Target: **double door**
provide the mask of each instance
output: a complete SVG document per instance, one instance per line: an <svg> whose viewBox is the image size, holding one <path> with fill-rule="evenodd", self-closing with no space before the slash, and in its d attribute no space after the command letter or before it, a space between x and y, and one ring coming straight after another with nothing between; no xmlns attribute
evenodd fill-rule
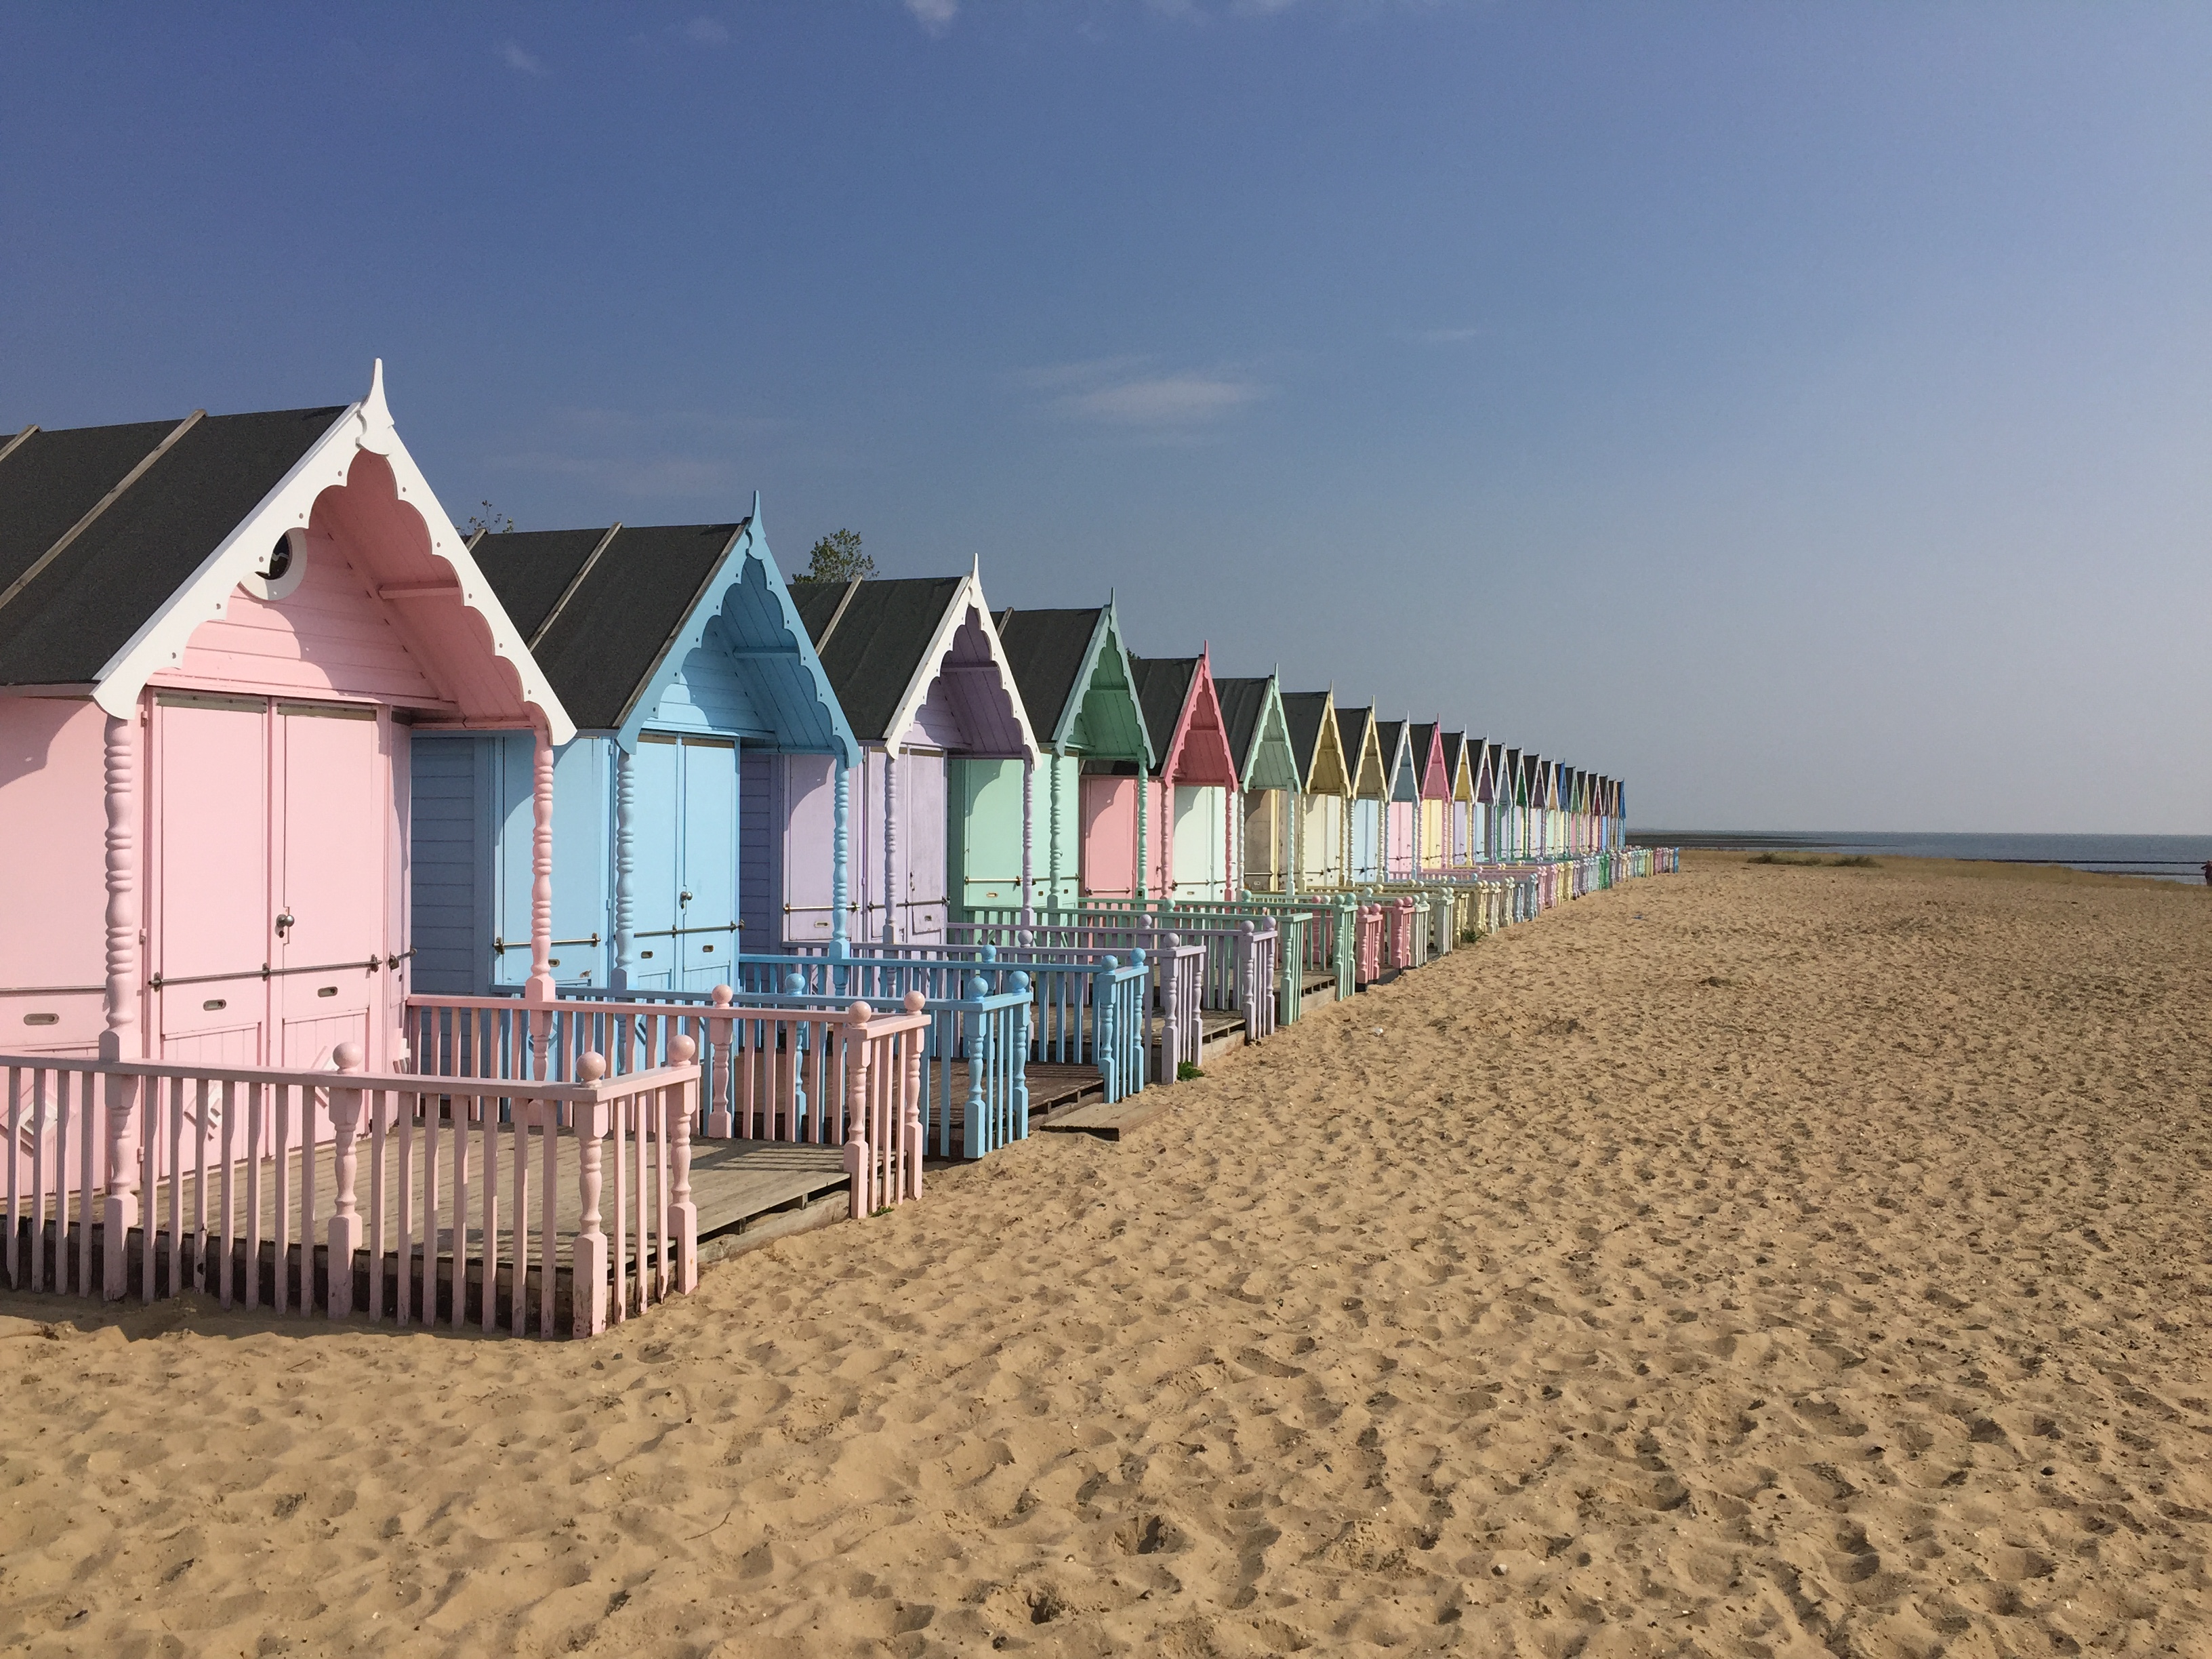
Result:
<svg viewBox="0 0 2212 1659"><path fill-rule="evenodd" d="M738 893L739 778L738 745L727 739L646 733L633 756L635 812L632 846L632 988L641 989L705 989L735 980L735 958L742 947Z"/></svg>
<svg viewBox="0 0 2212 1659"><path fill-rule="evenodd" d="M372 1068L387 1061L379 1040L390 1021L380 1012L397 978L392 939L393 866L389 732L374 707L161 691L152 699L147 852L150 1029L159 1057L301 1069L327 1068L338 1042L360 1042Z"/></svg>

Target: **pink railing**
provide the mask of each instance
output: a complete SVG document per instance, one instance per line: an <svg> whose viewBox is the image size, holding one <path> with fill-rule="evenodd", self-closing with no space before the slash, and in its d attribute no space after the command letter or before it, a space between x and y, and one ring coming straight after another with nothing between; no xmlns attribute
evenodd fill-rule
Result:
<svg viewBox="0 0 2212 1659"><path fill-rule="evenodd" d="M1426 961L1425 918L1417 915L1417 901L1411 896L1401 896L1382 903L1387 927L1386 941L1389 965L1394 969L1402 970L1422 965Z"/></svg>
<svg viewBox="0 0 2212 1659"><path fill-rule="evenodd" d="M908 993L902 1012L883 1012L860 1000L844 1008L769 1007L726 1003L675 1005L564 998L548 1005L513 998L411 996L408 1004L410 1042L416 1070L451 1079L574 1076L586 1059L609 1055L618 1076L664 1064L678 1048L701 1059L702 1085L687 1132L702 1138L841 1146L852 1184L848 1208L855 1218L922 1194L921 1074L931 1020L919 991Z"/></svg>
<svg viewBox="0 0 2212 1659"><path fill-rule="evenodd" d="M664 1064L609 1078L598 1054L582 1056L574 1080L462 1091L457 1079L362 1073L356 1045L339 1045L339 1071L312 1073L176 1063L0 1056L9 1133L6 1268L14 1288L155 1301L193 1288L232 1306L418 1325L477 1323L487 1333L589 1335L697 1282L697 1236L689 1151L699 1080L690 1038L678 1036ZM610 1160L614 1181L612 1233L603 1210ZM562 1200L570 1181L577 1205L571 1218ZM565 1256L568 1307L559 1306Z"/></svg>
<svg viewBox="0 0 2212 1659"><path fill-rule="evenodd" d="M1382 974L1386 924L1383 907L1378 904L1362 904L1358 909L1356 953L1357 974L1358 984L1365 985L1380 979Z"/></svg>

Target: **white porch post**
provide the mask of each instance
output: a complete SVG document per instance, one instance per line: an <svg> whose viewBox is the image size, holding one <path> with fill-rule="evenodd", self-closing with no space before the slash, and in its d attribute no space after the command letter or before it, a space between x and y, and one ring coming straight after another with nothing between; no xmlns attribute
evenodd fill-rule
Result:
<svg viewBox="0 0 2212 1659"><path fill-rule="evenodd" d="M1048 860L1049 890L1048 909L1060 908L1062 894L1061 851L1064 831L1061 799L1061 775L1065 757L1056 751L1050 757L1050 848Z"/></svg>
<svg viewBox="0 0 2212 1659"><path fill-rule="evenodd" d="M1241 884L1241 877L1244 864L1242 844L1244 826L1241 793L1231 787L1224 789L1224 902L1234 902Z"/></svg>
<svg viewBox="0 0 2212 1659"><path fill-rule="evenodd" d="M1034 903L1032 878L1033 857L1034 761L1025 754L1023 762L1023 800L1021 867L1022 919L1024 927L1034 924Z"/></svg>
<svg viewBox="0 0 2212 1659"><path fill-rule="evenodd" d="M896 908L897 818L899 805L896 790L897 750L895 746L886 746L884 816L884 860L883 863L884 919L882 937L886 945L897 944L896 913Z"/></svg>
<svg viewBox="0 0 2212 1659"><path fill-rule="evenodd" d="M1285 838L1285 896L1294 899L1297 894L1299 868L1302 812L1302 792L1294 787L1286 793L1287 813Z"/></svg>
<svg viewBox="0 0 2212 1659"><path fill-rule="evenodd" d="M1137 794L1138 813L1137 852L1137 869L1133 896L1140 902L1148 899L1148 851L1149 811L1147 793L1148 769L1141 758L1139 763Z"/></svg>
<svg viewBox="0 0 2212 1659"><path fill-rule="evenodd" d="M850 819L851 781L850 769L842 754L834 757L833 835L831 884L831 932L832 954L840 957L848 955L850 938L848 915L850 903ZM776 950L783 942L772 940L767 949Z"/></svg>
<svg viewBox="0 0 2212 1659"><path fill-rule="evenodd" d="M138 711L131 718L106 720L104 752L106 913L105 1027L98 1045L101 1060L140 1059L145 1039L138 1030L141 983L140 823ZM137 1108L140 1079L112 1074L105 1079L106 1161L103 1224L104 1297L120 1301L128 1291L128 1257L123 1243L138 1222ZM145 1253L145 1273L154 1271L150 1239Z"/></svg>
<svg viewBox="0 0 2212 1659"><path fill-rule="evenodd" d="M611 988L628 990L634 961L635 778L633 757L617 743L615 746L616 789L613 927L614 963L608 977Z"/></svg>

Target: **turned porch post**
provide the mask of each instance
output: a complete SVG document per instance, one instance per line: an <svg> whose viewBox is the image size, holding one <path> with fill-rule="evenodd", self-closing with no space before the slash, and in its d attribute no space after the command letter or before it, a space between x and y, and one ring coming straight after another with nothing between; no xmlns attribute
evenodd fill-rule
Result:
<svg viewBox="0 0 2212 1659"><path fill-rule="evenodd" d="M1025 755L1023 761L1024 794L1022 813L1021 884L1022 923L1025 927L1034 926L1033 865L1034 761Z"/></svg>
<svg viewBox="0 0 2212 1659"><path fill-rule="evenodd" d="M672 1144L672 1194L669 1215L677 1245L676 1288L687 1295L696 1291L699 1275L697 1206L691 1189L691 1129L698 1108L699 1075L696 1073L660 1091L660 1106ZM679 1034L667 1045L670 1064L681 1068L693 1066L697 1054L697 1043L688 1035Z"/></svg>
<svg viewBox="0 0 2212 1659"><path fill-rule="evenodd" d="M831 955L840 957L848 954L850 939L848 912L850 902L850 823L851 776L849 766L842 754L834 758L833 838L833 866L831 875ZM780 949L782 941L770 941L763 949Z"/></svg>
<svg viewBox="0 0 2212 1659"><path fill-rule="evenodd" d="M1235 901L1240 885L1243 862L1242 842L1244 825L1240 793L1233 785L1224 788L1224 884L1223 896L1224 902Z"/></svg>
<svg viewBox="0 0 2212 1659"><path fill-rule="evenodd" d="M898 939L896 913L897 819L900 808L896 787L896 763L898 754L896 746L885 747L884 822L884 860L883 863L884 918L882 938L885 945L895 945Z"/></svg>
<svg viewBox="0 0 2212 1659"><path fill-rule="evenodd" d="M872 1145L869 1139L868 1077L871 1048L869 1024L873 1009L866 1000L855 1000L847 1010L848 1018L840 1033L844 1073L846 1132L842 1152L842 1166L848 1178L848 1217L856 1220L874 1213L879 1187L888 1188L890 1182L878 1183L877 1160L890 1152L890 1132L884 1132L884 1139ZM886 1189L884 1207L895 1200Z"/></svg>
<svg viewBox="0 0 2212 1659"><path fill-rule="evenodd" d="M602 1219L604 1139L610 1133L614 1106L608 1100L595 1098L574 1102L571 1115L578 1151L579 1223L571 1242L572 1334L578 1338L596 1335L605 1329L607 1321L610 1249ZM605 1075L607 1064L603 1056L594 1051L580 1057L575 1073L580 1083L596 1085ZM545 1131L549 1138L555 1132L550 1121Z"/></svg>
<svg viewBox="0 0 2212 1659"><path fill-rule="evenodd" d="M1061 903L1061 848L1064 829L1061 799L1061 779L1063 755L1055 751L1049 759L1050 779L1049 833L1050 841L1048 861L1048 896L1047 908L1058 909Z"/></svg>
<svg viewBox="0 0 2212 1659"><path fill-rule="evenodd" d="M1287 819L1285 839L1285 893L1287 897L1295 898L1297 891L1302 822L1302 792L1294 787L1287 793Z"/></svg>
<svg viewBox="0 0 2212 1659"><path fill-rule="evenodd" d="M1135 877L1133 896L1140 902L1149 897L1147 863L1148 848L1149 811L1147 793L1148 770L1145 762L1140 758L1137 777L1137 868Z"/></svg>
<svg viewBox="0 0 2212 1659"><path fill-rule="evenodd" d="M634 757L617 744L615 747L616 788L613 927L614 963L608 979L611 989L628 990L634 957L635 781Z"/></svg>
<svg viewBox="0 0 2212 1659"><path fill-rule="evenodd" d="M541 723L534 728L532 870L531 924L532 973L523 992L526 1002L549 1006L556 997L550 958L552 911L552 825L555 756L548 729ZM552 1020L549 1012L532 1012L526 1014L537 1078L547 1077L547 1045Z"/></svg>
<svg viewBox="0 0 2212 1659"><path fill-rule="evenodd" d="M139 1059L145 1040L139 1030L141 964L139 714L106 720L104 746L106 914L105 1028L99 1040L101 1060ZM103 1226L103 1292L107 1300L120 1300L128 1289L127 1237L138 1222L137 1107L142 1082L135 1078L113 1073L105 1079L106 1168ZM144 1271L151 1277L155 1256L149 1239Z"/></svg>
<svg viewBox="0 0 2212 1659"><path fill-rule="evenodd" d="M333 1128L334 1212L327 1226L327 1314L332 1321L350 1318L354 1305L353 1260L362 1245L364 1224L357 1206L357 1140L364 1092L357 1088L332 1088L329 1091L330 1113ZM360 1073L365 1067L362 1045L349 1041L337 1044L331 1055L340 1074Z"/></svg>

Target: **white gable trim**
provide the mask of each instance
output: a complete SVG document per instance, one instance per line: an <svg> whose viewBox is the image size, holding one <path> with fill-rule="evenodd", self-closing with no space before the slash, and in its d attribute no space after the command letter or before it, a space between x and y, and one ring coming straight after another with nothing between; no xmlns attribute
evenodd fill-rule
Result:
<svg viewBox="0 0 2212 1659"><path fill-rule="evenodd" d="M191 575L98 672L94 699L111 717L126 718L150 677L179 665L191 637L203 623L224 617L242 581L252 574L280 533L307 525L315 501L325 489L345 486L355 456L363 449L383 457L392 467L402 499L421 514L429 532L431 551L453 571L463 606L477 613L489 627L495 654L511 665L520 677L523 702L543 715L554 744L565 744L574 737L574 726L397 433L386 403L380 359L376 361L368 396L348 409Z"/></svg>
<svg viewBox="0 0 2212 1659"><path fill-rule="evenodd" d="M971 568L944 612L915 675L886 726L894 748L902 745L904 736L917 717L940 671L970 606L978 611L992 659L1009 700L1021 737L1024 755L1034 763L1041 752L998 633L994 618L981 589L978 572Z"/></svg>

